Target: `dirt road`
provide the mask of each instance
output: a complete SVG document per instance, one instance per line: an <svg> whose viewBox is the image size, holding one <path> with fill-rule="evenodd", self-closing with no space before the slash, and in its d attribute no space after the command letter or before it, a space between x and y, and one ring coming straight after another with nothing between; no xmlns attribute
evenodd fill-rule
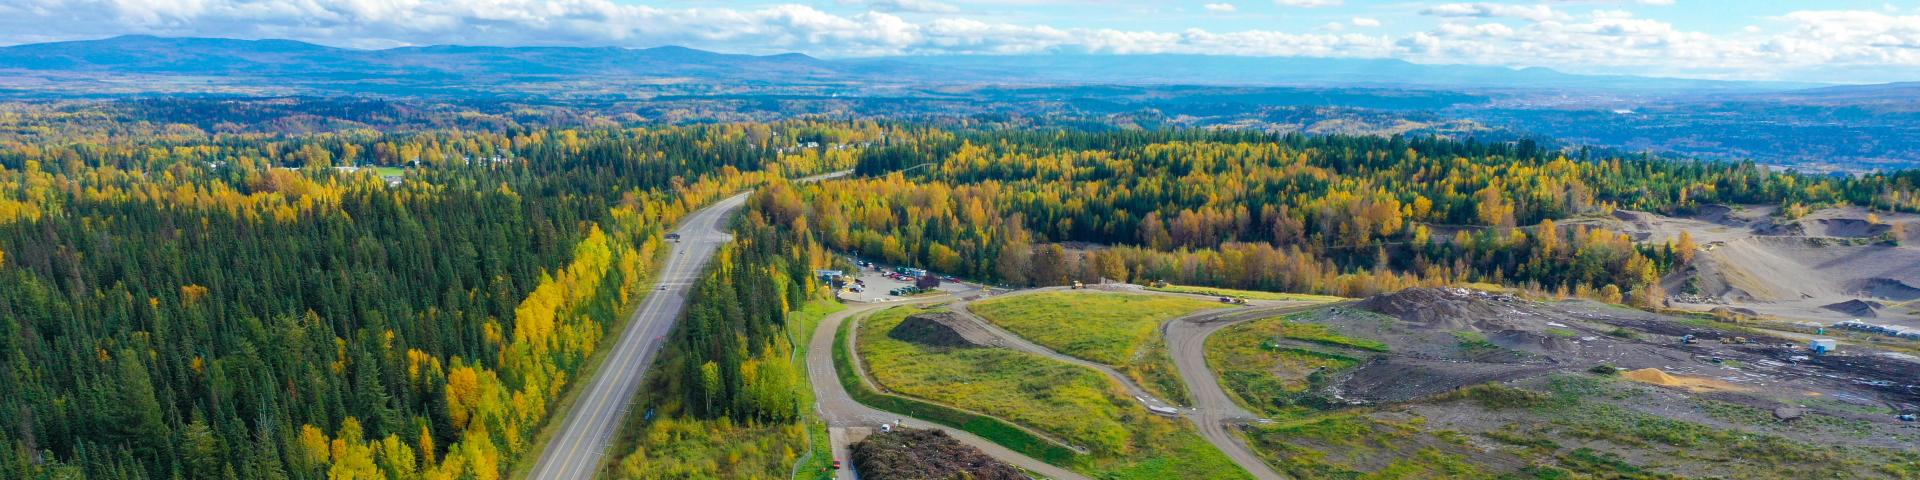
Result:
<svg viewBox="0 0 1920 480"><path fill-rule="evenodd" d="M828 424L834 457L848 466L838 473L841 480L855 480L848 449L850 429L875 428L882 424L904 421L907 427L943 430L950 436L995 458L1047 478L1083 480L1087 477L1024 455L962 430L872 408L853 400L840 383L833 362L833 343L836 331L847 319L885 307L936 300L925 299L914 302L897 302L853 306L824 318L816 329L810 342L807 360L808 375L816 396L816 407L821 417Z"/></svg>
<svg viewBox="0 0 1920 480"><path fill-rule="evenodd" d="M1265 463L1240 438L1229 431L1229 424L1253 421L1259 418L1235 403L1218 383L1205 358L1205 342L1210 335L1223 328L1243 322L1269 317L1290 311L1311 308L1318 304L1305 303L1292 305L1264 306L1242 309L1203 312L1179 318L1163 324L1162 331L1171 356L1193 404L1187 415L1206 439L1249 473L1262 480L1277 480L1285 478Z"/></svg>
<svg viewBox="0 0 1920 480"><path fill-rule="evenodd" d="M1171 356L1193 402L1188 408L1178 411L1192 421L1205 439L1258 480L1277 480L1284 479L1229 430L1228 424L1253 421L1258 418L1235 403L1217 382L1205 362L1205 341L1208 336L1226 326L1314 306L1314 302L1256 301L1252 307L1207 310L1171 320L1160 326ZM1120 382L1133 395L1148 406L1172 407L1148 393L1136 383L1110 366L1062 354L1034 343L992 324L967 310L965 301L955 305L953 310L1003 341L1003 346L1098 370ZM1188 298L1215 298L1207 296L1136 289L1122 289L1127 292ZM1010 295L1062 290L1056 287L1021 291Z"/></svg>

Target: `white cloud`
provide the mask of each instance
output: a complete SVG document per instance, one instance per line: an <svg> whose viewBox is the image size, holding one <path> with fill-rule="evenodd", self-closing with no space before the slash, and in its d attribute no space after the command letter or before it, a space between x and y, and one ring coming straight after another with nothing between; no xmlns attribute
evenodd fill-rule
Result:
<svg viewBox="0 0 1920 480"><path fill-rule="evenodd" d="M1274 0L1276 5L1286 7L1314 8L1323 7L1340 6L1344 4L1344 0Z"/></svg>
<svg viewBox="0 0 1920 480"><path fill-rule="evenodd" d="M1669 6L1675 4L1675 0L1547 0L1552 3L1579 4L1613 4L1632 3L1644 5L1661 6Z"/></svg>
<svg viewBox="0 0 1920 480"><path fill-rule="evenodd" d="M1221 31L1198 28L1162 31L1059 27L949 11L925 17L926 4L911 8L909 0L860 0L870 11L842 15L796 4L749 8L710 7L672 8L630 4L617 0L0 0L0 44L95 38L131 33L248 38L288 38L349 47L384 47L420 44L650 46L674 44L728 52L769 53L796 51L825 56L1079 52L1121 54L1143 53L1394 58L1425 62L1549 66L1574 71L1762 78L1830 68L1857 67L1920 69L1920 13L1883 12L1879 9L1798 11L1756 20L1754 26L1725 34L1706 34L1609 8L1574 17L1545 4L1455 3L1431 6L1421 13L1442 19L1426 30L1395 32L1378 28L1380 20L1362 17L1296 31L1261 30Z"/></svg>
<svg viewBox="0 0 1920 480"><path fill-rule="evenodd" d="M1444 17L1472 17L1483 18L1506 17L1526 19L1537 22L1564 18L1566 16L1545 5L1520 5L1480 2L1482 3L1453 3L1436 5L1422 9L1420 14Z"/></svg>
<svg viewBox="0 0 1920 480"><path fill-rule="evenodd" d="M960 11L958 7L932 0L839 0L835 3L842 5L863 5L869 8L881 11L890 12L935 13L956 13Z"/></svg>
<svg viewBox="0 0 1920 480"><path fill-rule="evenodd" d="M1221 13L1229 13L1234 12L1238 9L1235 5L1228 3L1208 3L1202 6L1206 10L1210 12Z"/></svg>

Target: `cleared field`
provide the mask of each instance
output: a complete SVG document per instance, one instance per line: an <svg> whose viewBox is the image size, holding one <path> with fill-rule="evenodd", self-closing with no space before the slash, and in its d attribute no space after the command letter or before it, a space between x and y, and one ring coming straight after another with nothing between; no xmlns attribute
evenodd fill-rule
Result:
<svg viewBox="0 0 1920 480"><path fill-rule="evenodd" d="M1147 290L1174 293L1179 293L1212 296L1238 297L1253 300L1293 301L1308 301L1325 302L1345 300L1345 298L1332 296L1245 290L1195 286L1169 285L1162 287L1147 287Z"/></svg>
<svg viewBox="0 0 1920 480"><path fill-rule="evenodd" d="M1072 468L1098 478L1247 478L1245 473L1194 433L1186 423L1153 415L1120 393L1118 386L1096 371L1013 350L987 347L962 348L929 346L890 338L887 333L917 309L901 307L875 313L862 322L856 344L861 358L875 381L891 392L991 415L1058 437L1089 450Z"/></svg>
<svg viewBox="0 0 1920 480"><path fill-rule="evenodd" d="M1345 337L1327 330L1325 326L1292 322L1284 316L1245 323L1226 328L1208 339L1206 353L1208 364L1217 374L1224 390L1244 407L1263 416L1280 417L1308 413L1328 405L1332 400L1317 392L1326 386L1332 375L1356 364L1361 360L1355 355L1279 345L1274 339L1285 338L1334 345L1355 344L1385 350L1385 346L1375 341Z"/></svg>
<svg viewBox="0 0 1920 480"><path fill-rule="evenodd" d="M1159 323L1203 310L1223 307L1217 303L1178 297L1081 291L1077 292L1049 292L1001 297L975 302L968 309L982 317L1027 339L1062 353L1117 367L1125 367L1153 337Z"/></svg>
<svg viewBox="0 0 1920 480"><path fill-rule="evenodd" d="M1051 292L1003 297L973 303L968 310L1029 340L1058 352L1114 367L1159 397L1178 404L1188 404L1188 398L1157 329L1164 321L1208 309L1223 308L1220 304L1201 300L1164 296L1080 291L1076 292Z"/></svg>

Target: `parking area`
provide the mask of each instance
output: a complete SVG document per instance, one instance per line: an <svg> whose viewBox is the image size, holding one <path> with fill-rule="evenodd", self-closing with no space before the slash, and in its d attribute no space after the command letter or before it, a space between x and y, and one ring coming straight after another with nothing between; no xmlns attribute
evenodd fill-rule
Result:
<svg viewBox="0 0 1920 480"><path fill-rule="evenodd" d="M858 291L843 290L839 292L839 298L846 301L870 303L903 300L913 297L889 294L899 289L915 286L915 280L910 277L889 274L896 271L894 266L875 262L861 267L855 272L846 272L850 279L849 284L857 286ZM963 295L982 290L981 285L958 281L949 276L936 272L929 272L941 279L940 284L932 290ZM857 265L860 260L854 260Z"/></svg>

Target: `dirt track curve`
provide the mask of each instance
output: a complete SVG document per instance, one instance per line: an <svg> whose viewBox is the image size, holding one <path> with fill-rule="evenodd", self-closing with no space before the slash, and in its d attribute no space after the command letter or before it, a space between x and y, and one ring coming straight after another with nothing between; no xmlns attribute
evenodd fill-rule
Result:
<svg viewBox="0 0 1920 480"><path fill-rule="evenodd" d="M849 464L849 428L877 428L880 424L906 420L909 427L942 430L960 442L975 447L995 458L1045 477L1062 480L1089 480L1087 477L1019 453L966 431L869 407L852 399L839 381L833 362L833 342L837 331L846 319L882 308L911 303L905 302L851 305L846 309L823 318L810 340L807 361L808 374L814 390L818 412L829 428L834 459L842 459L843 464ZM842 480L856 480L852 468L843 468L837 476Z"/></svg>
<svg viewBox="0 0 1920 480"><path fill-rule="evenodd" d="M1271 468L1247 445L1229 430L1229 424L1253 421L1259 418L1236 404L1218 383L1205 358L1205 342L1209 336L1223 328L1243 322L1315 307L1318 303L1290 303L1229 310L1202 312L1175 319L1162 325L1162 332L1175 366L1187 389L1193 404L1187 416L1209 442L1258 479L1277 480L1286 478Z"/></svg>

